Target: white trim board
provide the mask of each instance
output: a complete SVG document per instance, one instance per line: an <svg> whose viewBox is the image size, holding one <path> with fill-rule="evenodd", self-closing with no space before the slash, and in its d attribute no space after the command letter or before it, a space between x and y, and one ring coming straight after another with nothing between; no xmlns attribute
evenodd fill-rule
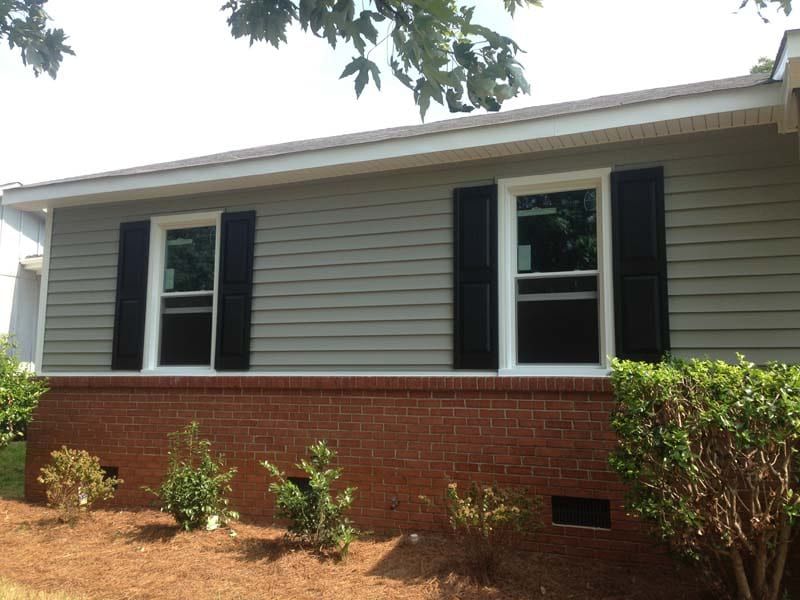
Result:
<svg viewBox="0 0 800 600"><path fill-rule="evenodd" d="M42 375L41 371L43 364L46 317L46 312L48 296L48 286L54 215L55 210L51 209L46 212L45 232L39 294L39 302L38 311L34 361L37 374Z"/></svg>

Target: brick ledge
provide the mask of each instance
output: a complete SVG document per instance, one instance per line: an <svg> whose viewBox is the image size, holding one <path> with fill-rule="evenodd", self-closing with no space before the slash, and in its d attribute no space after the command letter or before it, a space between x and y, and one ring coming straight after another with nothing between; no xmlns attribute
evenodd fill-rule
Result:
<svg viewBox="0 0 800 600"><path fill-rule="evenodd" d="M428 391L451 390L580 392L613 392L609 377L541 377L537 376L517 377L488 376L484 377L420 376L268 376L139 376L48 376L51 389L66 388L91 388L208 389L230 388L235 389L384 390L417 390Z"/></svg>

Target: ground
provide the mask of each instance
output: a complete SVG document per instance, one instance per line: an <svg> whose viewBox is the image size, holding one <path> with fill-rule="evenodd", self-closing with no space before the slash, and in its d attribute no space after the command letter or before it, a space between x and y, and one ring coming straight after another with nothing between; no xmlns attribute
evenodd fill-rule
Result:
<svg viewBox="0 0 800 600"><path fill-rule="evenodd" d="M236 537L229 530L181 532L168 515L151 510L129 511L99 510L72 527L58 522L52 509L15 500L0 500L0 548L4 548L0 569L0 600L39 597L3 593L4 587L10 584L29 590L66 593L59 600L90 598L243 599L252 598L335 599L406 599L410 600L455 598L466 600L553 598L558 599L696 599L700 596L678 583L686 578L668 569L614 566L605 563L518 552L504 562L495 587L478 587L465 573L460 552L448 537L424 535L415 546L400 537L361 540L353 544L350 555L343 563L314 555L285 542L282 529L250 523L235 525Z"/></svg>
<svg viewBox="0 0 800 600"><path fill-rule="evenodd" d="M75 598L63 593L51 593L32 590L12 583L7 580L0 579L0 600L77 600Z"/></svg>
<svg viewBox="0 0 800 600"><path fill-rule="evenodd" d="M0 600L59 600L156 598L177 599L222 599L273 598L351 600L388 598L414 600L454 599L477 600L549 598L558 599L699 599L699 592L675 583L688 577L669 570L622 566L518 551L504 562L494 587L479 587L470 580L459 549L447 537L426 535L414 546L401 537L365 538L353 544L348 560L341 562L311 554L285 541L283 529L256 523L236 523L234 537L230 530L181 532L168 515L150 510L125 511L97 510L73 527L59 523L53 509L20 501L23 491L24 442L17 442L0 452Z"/></svg>
<svg viewBox="0 0 800 600"><path fill-rule="evenodd" d="M12 442L9 446L4 449L0 450L0 498L23 498L24 492L25 442Z"/></svg>

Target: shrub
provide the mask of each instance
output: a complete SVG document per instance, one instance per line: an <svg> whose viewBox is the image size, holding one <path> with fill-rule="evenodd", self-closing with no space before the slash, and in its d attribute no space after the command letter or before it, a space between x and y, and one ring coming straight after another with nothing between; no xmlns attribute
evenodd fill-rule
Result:
<svg viewBox="0 0 800 600"><path fill-rule="evenodd" d="M48 505L58 510L60 520L64 522L75 522L82 512L88 512L96 501L112 499L117 486L123 481L113 477L106 477L98 458L83 450L76 450L63 447L51 453L52 462L42 468L38 481L46 487Z"/></svg>
<svg viewBox="0 0 800 600"><path fill-rule="evenodd" d="M540 526L541 499L529 497L526 491L501 488L497 486L479 485L473 482L466 493L459 494L458 483L450 482L445 491L445 506L449 523L465 552L474 576L482 584L490 583L505 552L522 538L535 532ZM421 497L426 503L431 504L427 498Z"/></svg>
<svg viewBox="0 0 800 600"><path fill-rule="evenodd" d="M231 491L230 482L237 469L226 469L222 455L216 458L211 455L211 441L199 437L199 426L197 422L192 422L183 429L169 435L170 444L167 475L157 490L145 488L158 497L162 505L162 511L170 513L184 530L190 530L202 527L208 527L216 521L225 525L229 520L238 519L238 514L228 508L229 502L227 496Z"/></svg>
<svg viewBox="0 0 800 600"><path fill-rule="evenodd" d="M0 450L15 439L21 437L27 424L31 420L33 412L40 398L48 389L46 380L38 377L23 366L15 354L15 347L13 341L6 335L0 335Z"/></svg>
<svg viewBox="0 0 800 600"><path fill-rule="evenodd" d="M356 488L348 487L334 497L331 493L331 485L342 476L341 468L329 468L336 455L335 451L329 448L325 441L319 441L308 447L310 460L303 459L295 466L308 475L309 483L308 489L303 490L274 465L265 460L262 464L276 481L270 484L269 489L276 497L276 517L289 520L288 532L290 536L320 551L331 548L336 548L343 559L347 555L350 543L358 536L358 532L353 526L345 514L352 504Z"/></svg>
<svg viewBox="0 0 800 600"><path fill-rule="evenodd" d="M629 509L653 525L657 533L675 549L697 561L741 599L776 600L780 597L790 538L800 515L800 367L774 364L759 368L740 357L738 364L704 360L670 360L656 365L616 360L613 364L613 384L620 404L611 421L620 441L610 464L630 485Z"/></svg>

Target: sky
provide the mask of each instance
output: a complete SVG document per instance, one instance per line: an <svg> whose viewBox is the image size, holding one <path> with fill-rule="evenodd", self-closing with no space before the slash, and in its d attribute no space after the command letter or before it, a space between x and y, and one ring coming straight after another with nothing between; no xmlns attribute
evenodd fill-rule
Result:
<svg viewBox="0 0 800 600"><path fill-rule="evenodd" d="M383 91L369 87L357 101L351 80L337 79L353 53L342 46L333 53L325 42L294 29L289 34L289 44L279 49L232 39L218 0L51 0L46 6L56 25L66 31L77 56L67 56L55 82L45 75L36 79L4 42L0 46L0 183L18 181L29 183L280 142L419 123L419 114L409 90L393 80L387 68L383 73ZM477 4L477 20L515 39L527 53L520 56L533 92L503 104L507 109L746 74L760 56L775 57L784 29L800 28L800 5L791 17L768 11L768 25L750 7L737 12L740 0L544 0L544 7L519 11L513 20L503 12L501 0L460 0ZM427 121L453 118L448 111L433 103Z"/></svg>

